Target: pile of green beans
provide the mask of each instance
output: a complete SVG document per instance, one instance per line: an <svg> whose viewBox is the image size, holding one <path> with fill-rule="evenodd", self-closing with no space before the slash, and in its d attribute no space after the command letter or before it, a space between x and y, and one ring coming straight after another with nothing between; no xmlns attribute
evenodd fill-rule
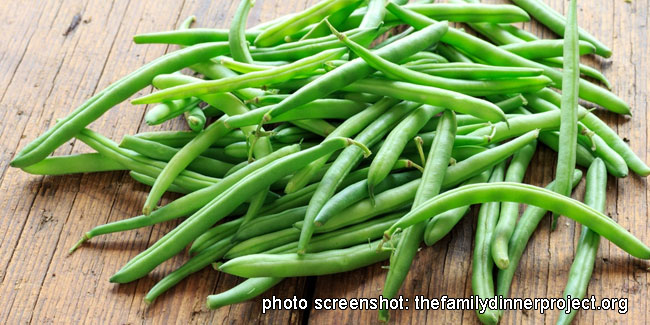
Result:
<svg viewBox="0 0 650 325"><path fill-rule="evenodd" d="M267 291L287 277L312 276L345 272L389 260L382 295L385 299L397 296L422 244L433 245L449 234L475 203L480 205L475 232L471 278L472 293L479 297L508 296L513 277L529 239L548 210L554 213L554 226L560 214L584 225L564 295L584 298L601 236L637 258L650 259L650 248L605 214L607 176L626 177L630 171L642 176L650 175L650 169L607 124L577 102L582 97L616 113L629 114L629 106L610 91L580 78L580 73L609 85L602 72L580 65L581 55L610 56L613 51L578 26L577 0L571 0L566 19L539 0L512 0L518 6L480 4L478 0L456 0L443 4L348 0L323 0L304 10L248 29L245 24L255 1L241 0L229 29L191 28L194 17L187 18L176 30L135 35L135 44L178 44L182 48L158 58L102 90L17 153L10 165L36 175L127 171L135 181L151 186L141 215L97 226L83 234L70 253L98 236L119 233L177 219L186 219L112 275L110 282L128 283L146 276L158 266L180 254L186 257L185 263L159 280L144 298L149 303L192 274L211 265L225 273L248 278L232 289L207 297L207 307L214 309L248 300ZM149 131L125 136L118 144L87 127L105 112L151 84L158 90L130 101L133 105L156 103L143 116L147 125L158 125L182 115L189 131ZM555 179L546 189L523 183L540 142L558 153ZM532 16L565 39L543 40L509 23L530 20ZM86 144L96 152L46 157L72 137ZM583 172L575 166L588 168L584 203L571 198L572 189L581 181ZM504 311L489 309L476 315L483 324L496 324ZM466 23L493 43L485 41L448 25L448 21ZM167 191L185 195L158 207ZM411 25L401 33L380 37L399 24ZM381 305L378 319L388 322L390 311ZM561 314L558 324L568 324L576 314ZM184 67L198 72L191 76L182 73ZM529 205L520 217L520 203Z"/></svg>

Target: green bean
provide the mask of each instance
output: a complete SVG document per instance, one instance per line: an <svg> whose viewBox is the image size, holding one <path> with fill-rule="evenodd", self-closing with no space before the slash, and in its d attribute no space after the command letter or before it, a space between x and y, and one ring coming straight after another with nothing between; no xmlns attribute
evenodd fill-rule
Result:
<svg viewBox="0 0 650 325"><path fill-rule="evenodd" d="M435 106L440 106L449 107L459 113L472 115L486 120L495 122L505 120L505 115L497 106L487 101L466 95L454 91L428 86L424 86L412 83L375 78L369 78L357 81L343 88L344 91L380 94L399 99L412 101Z"/></svg>
<svg viewBox="0 0 650 325"><path fill-rule="evenodd" d="M559 132L555 131L547 131L545 132L540 132L539 139L540 141L553 150L557 152L559 148ZM588 167L592 163L595 158L590 151L590 150L579 144L576 151L576 163L581 166Z"/></svg>
<svg viewBox="0 0 650 325"><path fill-rule="evenodd" d="M367 105L349 100L339 99L320 99L303 105L273 118L267 123L274 123L304 119L346 119L362 111ZM270 105L259 109L253 110L243 116L245 118L255 116L256 119L260 119L269 111L273 109L276 105Z"/></svg>
<svg viewBox="0 0 650 325"><path fill-rule="evenodd" d="M284 100L273 109L267 113L262 121L254 119L246 122L252 124L257 124L270 119L296 107L316 99L322 98L331 93L342 88L351 83L373 73L373 69L369 66L362 59L358 58L326 74L311 82L307 86L303 87ZM376 51L376 54L390 60L398 61L418 52L435 43L440 38L447 28L446 23L440 23L412 34L387 46Z"/></svg>
<svg viewBox="0 0 650 325"><path fill-rule="evenodd" d="M535 60L563 56L563 44L565 40L537 40L535 41L509 44L500 46L503 49L527 59ZM595 53L595 48L591 43L583 41L579 41L577 45L578 55L580 56Z"/></svg>
<svg viewBox="0 0 650 325"><path fill-rule="evenodd" d="M391 107L398 103L398 101L390 98L384 98L352 117L348 119L344 122L331 133L328 137L344 136L349 137L353 136L365 128L387 111ZM313 162L303 169L297 172L288 183L285 189L285 193L291 193L304 187L316 172L321 169L330 157L326 156L318 160Z"/></svg>
<svg viewBox="0 0 650 325"><path fill-rule="evenodd" d="M515 230L509 242L509 264L507 269L498 269L496 294L507 298L509 292L514 274L517 269L519 262L529 240L541 220L548 212L545 208L531 205L526 208L520 218L516 225ZM582 177L582 173L579 169L575 169L573 175L573 187L577 186ZM546 186L546 190L551 190L556 183L552 182Z"/></svg>
<svg viewBox="0 0 650 325"><path fill-rule="evenodd" d="M100 235L139 228L174 219L185 215L194 213L210 202L214 198L225 191L248 175L261 168L269 164L275 160L299 151L299 145L293 145L278 150L249 164L240 170L225 178L220 182L182 197L154 211L148 216L143 215L133 218L118 221L96 227L85 233L80 240L71 250L72 251L91 238Z"/></svg>
<svg viewBox="0 0 650 325"><path fill-rule="evenodd" d="M515 6L509 5L483 4L462 4L440 3L431 4L411 3L402 7L436 20L445 20L455 22L485 22L504 23L528 21L531 19L525 11ZM352 26L357 26L361 20L362 11L353 13L343 27L348 28ZM387 13L384 21L389 23L398 20L393 14Z"/></svg>
<svg viewBox="0 0 650 325"><path fill-rule="evenodd" d="M188 111L184 112L184 116L187 123L191 130L195 132L199 132L203 130L205 126L206 122L206 117L201 108L197 105Z"/></svg>
<svg viewBox="0 0 650 325"><path fill-rule="evenodd" d="M371 28L379 26L383 23L384 17L386 13L385 8L384 0L369 0L368 2L367 9L359 25L360 28Z"/></svg>
<svg viewBox="0 0 650 325"><path fill-rule="evenodd" d="M159 143L134 136L126 135L122 140L119 147L132 150L150 158L163 161L169 161L180 150ZM187 166L187 169L209 176L216 177L222 177L235 165L210 158L202 156L199 156Z"/></svg>
<svg viewBox="0 0 650 325"><path fill-rule="evenodd" d="M271 139L277 141L281 143L294 143L302 141L304 139L308 140L314 138L313 133L310 132L297 127L289 127L279 131L271 136Z"/></svg>
<svg viewBox="0 0 650 325"><path fill-rule="evenodd" d="M248 63L236 61L228 57L219 57L219 63L225 67L234 71L241 74L253 72L263 71L265 70L272 69L272 66L255 64L253 63ZM284 63L287 64L289 63Z"/></svg>
<svg viewBox="0 0 650 325"><path fill-rule="evenodd" d="M275 45L283 41L286 35L291 35L297 32L301 29L311 24L316 23L331 14L343 8L359 2L361 0L323 0L315 5L301 12L294 14L288 19L282 22L272 26L260 33L254 42L255 46L260 47L266 47Z"/></svg>
<svg viewBox="0 0 650 325"><path fill-rule="evenodd" d="M584 64L580 64L580 74L594 79L602 83L608 90L612 90L612 86L609 80L605 77L603 73L596 69ZM563 64L562 58L557 57L555 58L549 58L538 60L539 63L552 67L561 68Z"/></svg>
<svg viewBox="0 0 650 325"><path fill-rule="evenodd" d="M133 38L134 43L139 44L172 44L188 46L195 45L200 43L217 42L224 42L228 41L229 30L225 29L199 28L194 28L190 30L185 29L139 34L135 35ZM246 31L245 34L246 40L252 42L259 35L260 31Z"/></svg>
<svg viewBox="0 0 650 325"><path fill-rule="evenodd" d="M616 177L625 177L628 173L628 169L625 160L606 143L599 135L595 134L584 126L582 122L578 122L578 130L582 129L581 133L586 134L590 134L587 141L584 135L578 134L578 144L576 148L576 163L586 167L590 165L593 160L593 155L589 152L584 151L591 151L603 159L609 172ZM526 94L529 100L528 107L537 112L548 112L553 111L560 112L559 108L553 104L532 94ZM550 135L545 135L542 141L557 152L559 148L559 135L554 134ZM579 107L579 112L586 111L583 107ZM580 119L583 120L591 113L587 112L585 116ZM591 147L591 149L586 148Z"/></svg>
<svg viewBox="0 0 650 325"><path fill-rule="evenodd" d="M235 235L234 240L240 241L263 235L290 227L296 222L304 219L307 206L302 206L300 207L286 210L275 214L265 215L255 219L241 226Z"/></svg>
<svg viewBox="0 0 650 325"><path fill-rule="evenodd" d="M211 60L206 61L192 65L190 68L196 72L202 74L207 79L215 80L224 78L228 78L233 77L238 75L229 69L211 59ZM232 91L232 93L242 100L248 100L252 98L266 94L267 93L263 90L255 88L244 88Z"/></svg>
<svg viewBox="0 0 650 325"><path fill-rule="evenodd" d="M481 205L478 214L472 261L472 279L471 284L473 294L478 296L482 299L489 299L495 297L494 286L493 269L494 265L493 260L490 254L490 245L496 225L498 221L500 210L500 202L489 202ZM497 324L500 316L498 310L488 308L483 312L476 310L477 317L484 324ZM503 182L505 166L505 162L502 162L494 168L488 183Z"/></svg>
<svg viewBox="0 0 650 325"><path fill-rule="evenodd" d="M225 273L245 277L290 277L324 275L349 271L370 265L387 259L390 255L390 250L384 249L378 252L375 246L379 245L379 240L371 243L365 243L348 248L300 255L294 253L286 254L255 254L239 257L229 261L220 266L219 270Z"/></svg>
<svg viewBox="0 0 650 325"><path fill-rule="evenodd" d="M283 277L277 277L273 278L269 277L259 277L255 278L250 278L230 289L226 291L215 295L211 295L207 297L207 306L211 309L217 309L221 307L250 300L268 290L284 279Z"/></svg>
<svg viewBox="0 0 650 325"><path fill-rule="evenodd" d="M150 305L156 298L169 289L188 276L196 272L197 272L216 260L220 259L228 250L232 245L230 241L230 236L219 241L201 251L199 254L191 258L191 259L156 283L149 291L143 300Z"/></svg>
<svg viewBox="0 0 650 325"><path fill-rule="evenodd" d="M228 36L229 47L232 58L237 61L248 63L252 63L252 58L248 49L248 46L245 35L246 23L249 13L254 4L255 0L242 0L237 9L232 20Z"/></svg>
<svg viewBox="0 0 650 325"><path fill-rule="evenodd" d="M123 165L116 161L106 157L98 153L86 153L84 154L76 154L64 156L49 157L35 164L23 168L22 170L28 173L38 175L61 175L79 173L88 173L110 171L123 170L127 169Z"/></svg>
<svg viewBox="0 0 650 325"><path fill-rule="evenodd" d="M404 212L398 212L374 219L348 227L315 236L310 242L307 253L315 253L335 249L345 248L380 238L385 230L389 228L392 223L399 218L404 215ZM298 242L296 241L263 252L269 254L288 253L292 253L297 250Z"/></svg>
<svg viewBox="0 0 650 325"><path fill-rule="evenodd" d="M338 57L345 52L341 49L334 49L324 51L319 54L305 58L284 66L276 67L272 69L245 74L211 81L201 81L166 89L132 100L132 104L146 104L160 102L166 100L176 99L204 95L212 93L226 92L249 87L259 87L288 80L296 76L315 69L326 61Z"/></svg>
<svg viewBox="0 0 650 325"><path fill-rule="evenodd" d="M136 172L130 170L129 176L136 181L145 185L151 186L155 183L155 178ZM182 187L173 183L169 187L167 191L169 192L185 194L192 193L193 191Z"/></svg>
<svg viewBox="0 0 650 325"><path fill-rule="evenodd" d="M188 98L184 99L168 101L156 105L149 109L145 115L145 122L149 125L157 125L181 115L198 104L200 100L196 98Z"/></svg>
<svg viewBox="0 0 650 325"><path fill-rule="evenodd" d="M148 195L143 208L143 214L148 215L153 211L156 205L168 187L181 172L197 157L212 144L213 140L223 135L227 134L230 130L223 125L223 120L219 120L211 125L193 139L188 144L178 151L166 165L157 178Z"/></svg>
<svg viewBox="0 0 650 325"><path fill-rule="evenodd" d="M534 34L524 29L516 27L516 26L509 24L500 24L499 27L507 31L522 41L527 41L525 42L532 41L540 39Z"/></svg>
<svg viewBox="0 0 650 325"><path fill-rule="evenodd" d="M251 49L251 54L253 59L261 62L279 60L289 60L293 61L314 55L326 50L345 47L332 35L329 36L290 43L268 48L255 48ZM382 27L378 29L369 29L358 31L356 30L348 32L349 37L363 44L369 45L375 38L387 29ZM327 30L329 34L329 28Z"/></svg>
<svg viewBox="0 0 650 325"><path fill-rule="evenodd" d="M227 53L228 49L225 43L205 43L176 51L163 56L149 63L121 79L97 94L76 109L66 117L60 120L50 129L24 147L22 151L17 154L11 162L11 166L20 168L28 166L42 160L60 146L69 140L109 109L150 84L155 76L162 73L170 73L181 69L194 63L204 61L215 55Z"/></svg>
<svg viewBox="0 0 650 325"><path fill-rule="evenodd" d="M417 207L425 201L439 194L450 159L455 137L456 123L454 111L445 110L437 128L439 134L434 140L428 155L428 160L414 198L412 209ZM425 221L405 229L399 238L399 242L390 259L390 266L381 296L391 299L396 296L406 277L415 255L422 241L427 223ZM388 310L382 308L379 312L379 320L388 321L389 315Z"/></svg>
<svg viewBox="0 0 650 325"><path fill-rule="evenodd" d="M314 230L314 221L317 215L325 204L332 196L343 179L360 160L363 152L355 147L351 147L345 149L339 156L323 177L314 195L310 201L308 209L305 216L305 227L303 227L299 242L299 248L298 253L302 253L307 246L312 234ZM421 105L408 102L403 102L396 105L374 121L357 136L355 140L367 146L371 146L379 141L388 132L390 127L394 125L407 114Z"/></svg>
<svg viewBox="0 0 650 325"><path fill-rule="evenodd" d="M190 254L195 254L200 252L210 246L228 237L233 237L229 239L232 243L234 237L234 233L238 230L243 221L243 218L238 218L231 221L225 222L214 227L213 227L202 234L193 241L189 251Z"/></svg>
<svg viewBox="0 0 650 325"><path fill-rule="evenodd" d="M564 35L568 24L571 24L563 16L555 11L549 6L538 0L513 0L514 3L526 11L541 23L559 35ZM579 38L593 44L597 49L596 53L604 57L611 57L612 52L609 48L587 32L579 28L578 27Z"/></svg>
<svg viewBox="0 0 650 325"><path fill-rule="evenodd" d="M508 267L508 243L514 230L519 213L519 204L510 202L504 202L501 205L498 221L494 230L494 235L491 241L490 250L492 258L499 269L504 269ZM534 141L515 154L507 170L505 177L505 182L522 182L529 164L536 150L537 143Z"/></svg>
<svg viewBox="0 0 650 325"><path fill-rule="evenodd" d="M417 53L416 53L401 61L399 63L410 64L420 64L428 62L429 64L436 63L447 63L446 59L438 54L426 51L422 51Z"/></svg>
<svg viewBox="0 0 650 325"><path fill-rule="evenodd" d="M442 37L441 41L451 45L470 55L474 55L481 58L484 61L489 64L501 66L513 66L537 68L544 69L544 74L551 79L558 88L561 88L562 82L562 73L554 69L526 59L506 51L478 38L453 28L449 28L448 32ZM579 81L579 89L580 97L586 100L602 106L613 112L620 114L629 114L630 110L628 104L615 95L602 88L583 80ZM436 21L408 10L403 9L389 2L386 8L391 12L417 29L436 23Z"/></svg>
<svg viewBox="0 0 650 325"><path fill-rule="evenodd" d="M289 228L261 235L247 239L234 245L224 256L225 259L231 259L252 254L260 253L265 251L298 240L301 231L290 226Z"/></svg>
<svg viewBox="0 0 650 325"><path fill-rule="evenodd" d="M505 183L477 184L464 186L444 193L428 201L420 207L415 209L398 221L384 234L388 238L398 229L402 229L426 219L430 215L440 213L464 205L498 201L517 202L537 206L568 217L588 227L635 257L643 259L650 259L650 248L611 219L594 209L580 202L548 190L525 184L511 183Z"/></svg>
<svg viewBox="0 0 650 325"><path fill-rule="evenodd" d="M126 168L151 177L158 177L162 170L166 167L167 163L151 159L118 147L114 142L88 129L84 129L80 133L76 135L77 139L85 143L102 155L122 165ZM219 182L219 179L202 175L191 171L182 171L174 181L178 185L190 191L195 191Z"/></svg>
<svg viewBox="0 0 650 325"><path fill-rule="evenodd" d="M450 62L467 63L475 63L464 54L459 51L452 46L442 43L437 45L436 51L437 51Z"/></svg>
<svg viewBox="0 0 650 325"><path fill-rule="evenodd" d="M134 262L128 263L110 278L110 282L127 283L144 276L161 263L179 252L195 238L221 219L226 216L246 200L249 195L256 193L265 188L284 176L297 170L319 157L352 144L359 145L356 141L345 138L335 138L324 141L316 147L309 149L281 158L266 166L248 175L232 186L226 191L208 203L173 230L159 240L160 244L155 244L134 258Z"/></svg>
<svg viewBox="0 0 650 325"><path fill-rule="evenodd" d="M475 155L488 150L488 148L481 146L470 145L466 146L454 147L452 150L452 158L458 162L465 160Z"/></svg>
<svg viewBox="0 0 650 325"><path fill-rule="evenodd" d="M413 65L407 65L409 69L440 77L459 79L481 80L486 79L502 79L539 76L542 72L541 69L509 67L501 67L477 64L459 63L434 63L436 64Z"/></svg>
<svg viewBox="0 0 650 325"><path fill-rule="evenodd" d="M613 130L604 122L594 114L589 112L581 121L587 127L603 139L604 142L608 145L622 157L629 167L633 171L641 176L646 176L650 175L650 167L647 166L644 161L640 159L628 145L619 137L617 133ZM544 89L536 94L556 105L560 105L561 100L561 96L555 92L549 89Z"/></svg>
<svg viewBox="0 0 650 325"><path fill-rule="evenodd" d="M375 46L374 45L374 49L378 49L383 47L400 39L401 39L415 31L415 29L411 27L410 27L405 30L396 34L390 36ZM334 28L339 28L340 27L333 24L332 25L336 27ZM331 33L328 26L328 33ZM396 32L396 29L393 29L392 32Z"/></svg>
<svg viewBox="0 0 650 325"><path fill-rule="evenodd" d="M428 221L424 234L424 241L427 246L432 246L449 233L458 222L466 215L470 208L470 205L465 205L458 208L452 209L436 215ZM484 171L480 174L464 182L463 185L480 183L484 183L488 181L492 172L492 167Z"/></svg>
<svg viewBox="0 0 650 325"><path fill-rule="evenodd" d="M425 105L418 108L405 117L388 135L384 143L377 153L371 164L367 182L368 190L368 194L371 199L374 197L374 188L387 177L393 166L398 159L405 146L430 119L441 111L441 109L433 106ZM450 146L449 151L452 151Z"/></svg>
<svg viewBox="0 0 650 325"><path fill-rule="evenodd" d="M508 119L509 125L504 122L500 122L492 125L480 128L468 134L471 136L486 136L486 143L497 143L502 141L525 133L536 129L545 130L556 130L561 127L561 111L556 110L547 112L535 114L518 116ZM585 116L587 110L581 110L576 113L578 119Z"/></svg>
<svg viewBox="0 0 650 325"><path fill-rule="evenodd" d="M153 132L144 132L138 133L132 136L141 139L156 142L171 147L178 148L184 146L196 137L196 133L185 131L157 131ZM214 142L214 146L222 147L235 142L245 141L246 139L245 135L239 130L234 130L222 138L218 139Z"/></svg>
<svg viewBox="0 0 650 325"><path fill-rule="evenodd" d="M324 223L314 228L314 233L324 233L368 220L376 216L409 206L415 197L416 191L420 183L420 179L416 179L405 184L382 192L376 195L375 200L364 199L353 204L344 209ZM293 226L304 229L305 222L299 222Z"/></svg>
<svg viewBox="0 0 650 325"><path fill-rule="evenodd" d="M477 22L472 23L468 23L468 25L479 33L487 37L491 41L496 44L508 44L518 42L522 42L518 38L500 27L500 25L507 25L505 24L485 23ZM466 2L474 4L478 4L481 2L477 0L465 0L464 2L460 0L450 0L451 3L461 4Z"/></svg>
<svg viewBox="0 0 650 325"><path fill-rule="evenodd" d="M600 236L585 226L582 226L581 233L574 259L569 274L563 296L567 297L580 299L584 298L594 267L597 252L600 240ZM604 164L600 159L596 159L587 172L586 181L586 188L584 200L585 204L603 213L605 213L606 199L607 172ZM570 324L577 311L574 310L569 313L561 313L556 324Z"/></svg>
<svg viewBox="0 0 650 325"><path fill-rule="evenodd" d="M363 180L346 187L340 191L330 199L327 202L319 212L314 221L316 226L321 226L338 214L343 210L369 196L367 179ZM375 189L376 193L380 193L385 191L405 184L420 176L419 170L414 172L409 172L393 174L388 175Z"/></svg>
<svg viewBox="0 0 650 325"><path fill-rule="evenodd" d="M538 129L527 133L506 143L487 150L449 167L443 183L443 188L448 189L453 187L459 184L465 180L478 175L486 169L494 166L536 139L538 135Z"/></svg>
<svg viewBox="0 0 650 325"><path fill-rule="evenodd" d="M330 35L329 29L325 21L328 21L335 26L338 26L345 22L348 18L362 3L363 2L356 2L333 13L320 21L311 28L309 32L303 36L300 40L311 39ZM376 27L380 25L378 25L370 27Z"/></svg>
<svg viewBox="0 0 650 325"><path fill-rule="evenodd" d="M571 0L569 7L568 23L565 30L564 39L564 47L565 49L563 73L563 87L561 107L561 118L559 146L556 170L554 191L562 195L569 196L571 192L571 176L576 163L576 152L578 132L578 116L579 68L577 14L577 0ZM559 215L553 213L553 220L551 229L555 229Z"/></svg>

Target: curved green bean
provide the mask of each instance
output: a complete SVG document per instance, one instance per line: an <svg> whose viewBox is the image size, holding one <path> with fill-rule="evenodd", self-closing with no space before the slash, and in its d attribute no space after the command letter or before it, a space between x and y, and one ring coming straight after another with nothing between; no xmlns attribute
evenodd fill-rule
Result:
<svg viewBox="0 0 650 325"><path fill-rule="evenodd" d="M148 85L157 74L171 73L198 62L206 60L216 55L228 53L227 43L204 43L176 51L163 56L149 63L121 79L95 95L64 118L59 120L54 126L27 145L15 156L11 163L13 167L25 167L42 160L60 146L69 140L81 131L89 124L98 118L109 109L123 101Z"/></svg>
<svg viewBox="0 0 650 325"><path fill-rule="evenodd" d="M230 49L230 54L234 60L247 63L252 63L253 60L248 49L248 46L245 33L246 23L249 13L255 2L254 0L241 0L232 20L228 36L229 47Z"/></svg>
<svg viewBox="0 0 650 325"><path fill-rule="evenodd" d="M387 239L399 229L404 229L433 215L455 208L469 204L502 201L523 203L543 208L568 217L588 227L635 257L643 259L650 259L650 248L614 221L596 210L580 202L546 189L524 184L503 182L505 183L498 183L466 185L439 195L420 206L406 215L384 233Z"/></svg>

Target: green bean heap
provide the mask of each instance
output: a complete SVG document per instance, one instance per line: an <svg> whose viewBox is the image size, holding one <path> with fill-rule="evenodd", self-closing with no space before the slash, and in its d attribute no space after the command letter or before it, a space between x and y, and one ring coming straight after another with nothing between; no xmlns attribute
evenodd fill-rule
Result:
<svg viewBox="0 0 650 325"><path fill-rule="evenodd" d="M579 63L581 55L611 56L613 51L578 26L576 0L571 0L566 19L539 0L513 0L515 5L485 5L476 0L455 0L444 4L349 0L324 0L305 10L247 29L246 22L254 1L241 0L229 29L190 28L195 17L187 18L176 30L134 36L137 44L176 44L182 48L156 59L99 92L20 151L10 164L32 174L49 175L127 170L136 181L152 186L141 215L99 226L87 231L70 252L97 236L145 227L180 218L186 219L126 264L109 281L124 284L143 277L176 254L188 255L187 262L158 282L144 298L148 303L190 275L212 264L221 271L247 279L234 288L206 298L209 309L253 299L288 277L339 273L390 260L382 295L388 299L397 296L422 242L431 246L449 233L474 204L480 204L474 244L471 279L473 294L483 298L506 296L527 242L547 211L572 219L584 225L564 295L581 298L585 295L601 236L637 258L650 259L650 248L604 214L607 174L625 178L630 170L643 177L650 174L649 168L609 126L577 102L580 98L619 114L630 114L629 105L608 90L612 86L602 72ZM134 104L154 104L145 115L146 124L155 125L183 116L189 130L148 132L125 136L119 144L87 128L96 118L151 84L159 90L130 101ZM539 142L558 152L556 179L544 189L522 183ZM530 15L563 38L558 40L544 40L511 24L530 20ZM74 137L97 152L65 156L47 157L57 148ZM583 175L576 165L587 168L585 204L569 197ZM482 323L497 324L504 311L490 309L476 314ZM488 41L450 26L449 22L465 23ZM159 208L164 192L177 192L185 195ZM568 324L576 313L561 314L557 323ZM390 315L383 305L378 319L387 321ZM519 217L520 203L529 205Z"/></svg>

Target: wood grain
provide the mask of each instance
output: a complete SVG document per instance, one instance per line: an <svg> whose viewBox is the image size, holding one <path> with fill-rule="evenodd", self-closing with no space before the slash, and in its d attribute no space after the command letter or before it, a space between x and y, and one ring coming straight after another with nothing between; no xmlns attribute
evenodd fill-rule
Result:
<svg viewBox="0 0 650 325"><path fill-rule="evenodd" d="M175 47L133 44L131 37L138 33L173 29L187 16L196 14L199 27L227 27L237 5L237 1L207 0L152 1L28 0L15 9L10 1L0 2L0 19L5 27L0 35L0 193L0 307L0 323L207 323L376 323L376 311L284 310L261 314L261 299L270 297L327 298L378 297L386 274L381 263L357 271L316 278L289 279L254 301L210 311L204 306L207 294L225 291L242 280L207 269L185 280L148 307L142 299L153 284L188 259L182 254L163 264L149 276L127 286L110 284L107 279L122 265L174 227L174 223L96 238L70 257L66 252L83 232L96 225L137 215L149 188L136 183L124 172L49 177L31 176L7 165L15 153L79 104L114 81ZM603 70L614 86L613 92L632 105L634 118L619 116L599 110L597 114L616 129L645 161L650 161L647 142L650 86L648 82L650 48L647 37L650 6L647 1L580 1L579 8L580 25L615 50L611 59L587 58L583 62ZM438 245L421 248L400 294L410 299L416 295L462 297L471 296L470 271L476 208ZM620 316L616 311L579 311L577 324L608 323L647 323L650 319L648 306L649 264L632 258L603 239L587 295L629 298L629 314ZM558 230L550 233L550 221L545 219L533 236L514 278L511 297L559 297L563 292L580 229L573 221L562 219ZM624 179L609 179L607 213L646 243L650 242L648 215L649 192L645 178L632 175ZM110 110L90 127L117 141L126 134L152 130L184 128L180 121L171 121L155 128L143 123L144 107L133 107L126 102ZM478 323L473 311L416 311L412 310L391 312L393 323ZM249 18L250 25L305 8L317 1L292 0L288 1L258 0ZM536 154L525 182L543 186L553 178L556 154L543 147ZM551 323L557 318L557 310L541 315L535 311L507 311L502 323ZM57 150L56 155L91 151L82 144L72 140ZM535 22L521 25L546 39L558 37ZM565 0L546 0L554 8L564 13ZM63 36L77 14L82 18L77 27ZM580 200L585 190L582 183L573 195ZM487 3L506 3L502 0L491 0ZM166 202L177 196L165 195Z"/></svg>

